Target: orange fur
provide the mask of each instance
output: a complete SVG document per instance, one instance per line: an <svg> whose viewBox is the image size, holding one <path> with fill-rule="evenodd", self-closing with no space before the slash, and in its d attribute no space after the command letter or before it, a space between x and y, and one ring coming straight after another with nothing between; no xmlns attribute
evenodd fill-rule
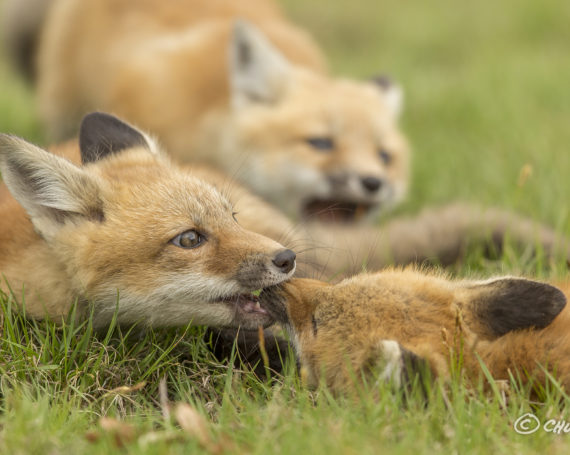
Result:
<svg viewBox="0 0 570 455"><path fill-rule="evenodd" d="M373 381L385 376L378 372L397 371L400 376L393 378L401 383L406 368L405 359L424 359L435 376L449 377L454 358L461 356L463 372L473 381L483 378L479 358L486 364L495 379L509 379L509 373L520 374L523 382L536 381L544 384L545 376L539 364L548 368L565 387L570 387L570 315L561 292L552 286L527 280L508 278L477 282L456 282L410 269L385 271L374 274L362 274L333 285L311 280L295 279L283 285L281 291L270 291L263 296L263 305L289 329L309 384L325 383L336 391L350 389L363 370L369 374L374 371ZM568 295L570 287L567 283L563 288Z"/></svg>

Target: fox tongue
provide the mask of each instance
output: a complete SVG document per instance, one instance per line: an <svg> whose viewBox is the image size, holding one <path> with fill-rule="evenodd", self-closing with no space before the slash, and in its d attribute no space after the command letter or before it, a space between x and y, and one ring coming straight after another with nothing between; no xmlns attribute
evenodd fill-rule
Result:
<svg viewBox="0 0 570 455"><path fill-rule="evenodd" d="M251 294L242 294L230 296L221 300L227 303L235 305L244 313L268 314L266 310L260 306L259 300L255 292Z"/></svg>
<svg viewBox="0 0 570 455"><path fill-rule="evenodd" d="M260 306L259 303L251 299L249 299L245 296L240 296L239 303L240 307L242 308L244 312L248 313L252 313L267 314L267 311Z"/></svg>

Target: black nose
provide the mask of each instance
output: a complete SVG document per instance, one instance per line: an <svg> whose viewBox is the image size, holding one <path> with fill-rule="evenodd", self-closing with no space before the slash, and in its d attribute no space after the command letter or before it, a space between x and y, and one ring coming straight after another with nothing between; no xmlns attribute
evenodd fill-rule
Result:
<svg viewBox="0 0 570 455"><path fill-rule="evenodd" d="M382 185L382 183L381 179L374 177L369 177L371 176L367 177L361 178L361 182L364 188L370 192L375 192L379 190Z"/></svg>
<svg viewBox="0 0 570 455"><path fill-rule="evenodd" d="M295 266L296 253L289 249L286 249L279 252L275 257L272 262L280 271L284 273L289 273Z"/></svg>

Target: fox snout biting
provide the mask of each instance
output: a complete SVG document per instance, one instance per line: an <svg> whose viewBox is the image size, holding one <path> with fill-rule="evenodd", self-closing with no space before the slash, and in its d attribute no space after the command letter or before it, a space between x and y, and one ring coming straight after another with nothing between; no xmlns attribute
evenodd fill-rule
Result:
<svg viewBox="0 0 570 455"><path fill-rule="evenodd" d="M5 183L14 198L6 197L0 206L0 240L0 271L14 290L26 289L26 313L32 317L65 317L74 301L78 302L80 313L88 313L92 307L94 326L107 326L116 313L118 324L142 323L147 326L176 326L191 323L222 327L256 328L274 323L273 317L259 305L256 291L279 284L292 276L296 268L295 253L272 240L242 227L232 204L215 186L195 176L190 168L178 168L158 152L156 144L144 134L113 116L95 112L85 117L80 130L78 154L74 146L72 161L84 165L78 166L67 160L38 148L16 137L0 134L0 169Z"/></svg>
<svg viewBox="0 0 570 455"><path fill-rule="evenodd" d="M206 268L211 272L229 277L224 284L212 289L212 302L220 301L226 304L232 312L232 319L226 326L241 326L245 328L255 328L260 325L267 326L275 321L268 311L260 306L257 292L280 283L292 277L296 267L296 255L292 250L283 248L279 243L257 234L235 226L237 232L232 235L224 235L225 241L215 246L216 252L207 263ZM209 321L202 322L211 325Z"/></svg>

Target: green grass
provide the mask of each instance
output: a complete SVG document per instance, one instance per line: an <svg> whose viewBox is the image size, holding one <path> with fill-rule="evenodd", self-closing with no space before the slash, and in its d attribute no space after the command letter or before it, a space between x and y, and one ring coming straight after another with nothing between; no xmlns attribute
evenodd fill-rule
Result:
<svg viewBox="0 0 570 455"><path fill-rule="evenodd" d="M31 322L12 311L9 297L2 298L1 349L0 453L109 453L123 447L129 453L188 453L191 449L208 452L293 453L403 453L489 453L530 453L549 450L563 452L562 440L542 431L530 436L518 436L511 426L522 413L533 412L543 421L561 416L569 399L553 387L543 393L546 404L538 406L528 402L526 392L503 394L497 386L495 393L466 389L457 381L448 386L437 383L428 388L428 406L413 391L406 401L387 386L365 388L353 397L333 397L326 390L310 391L302 388L289 363L288 373L263 382L246 370L237 370L215 360L210 353L201 328L130 335L111 327L107 333L94 334L89 322L59 326L49 322ZM186 432L175 406L180 402L189 404L201 418L202 426L194 424ZM165 406L159 392L161 379L166 382L169 405ZM102 416L119 421L118 428L104 429L105 421ZM162 414L167 407L171 416ZM380 398L371 400L372 392Z"/></svg>
<svg viewBox="0 0 570 455"><path fill-rule="evenodd" d="M29 322L9 311L10 299L0 295L0 453L187 453L193 450L264 453L568 453L570 437L541 432L526 436L516 434L511 426L517 417L532 410L543 421L568 416L568 398L553 386L545 395L545 404L530 403L525 393L513 391L506 401L501 393L470 392L460 385L432 388L427 407L413 399L406 405L387 388L380 390L381 399L332 397L325 391L306 391L293 371L264 382L250 372L232 368L230 362L217 360L209 353L202 328L126 334L115 329L106 334L94 334L88 322L59 328L50 322ZM414 147L413 183L408 201L397 213L409 213L428 205L459 199L510 208L556 226L559 231L570 235L570 89L570 60L568 56L570 3L553 0L485 0L481 2L369 0L345 2L286 0L285 5L292 18L313 32L329 56L333 72L361 78L387 71L403 84L408 102L402 123ZM4 63L0 62L0 132L12 132L41 143L42 132L34 112L33 96ZM508 248L499 260L489 261L475 248L464 262L452 270L458 276L522 273L548 278L563 272L563 267L527 258ZM174 415L164 417L159 384L164 377L170 403L190 403L205 420L183 431ZM107 415L126 423L117 430L101 430L100 418ZM524 165L530 165L533 173L523 186L516 184Z"/></svg>

